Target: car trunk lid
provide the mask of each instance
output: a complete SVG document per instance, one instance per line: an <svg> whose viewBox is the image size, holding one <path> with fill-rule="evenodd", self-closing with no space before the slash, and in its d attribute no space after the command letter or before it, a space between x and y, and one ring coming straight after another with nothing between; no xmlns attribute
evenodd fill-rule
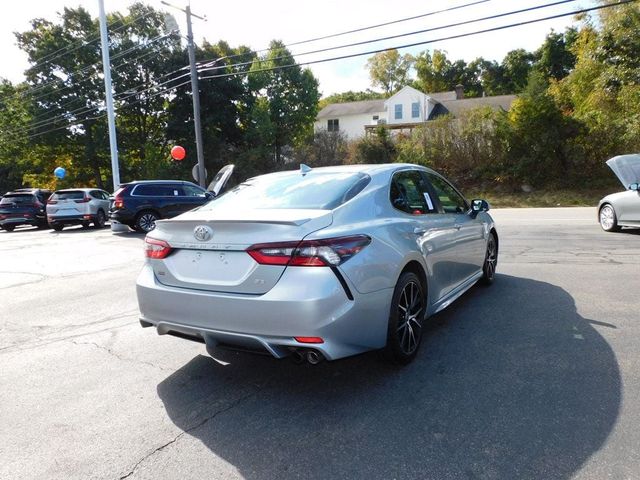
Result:
<svg viewBox="0 0 640 480"><path fill-rule="evenodd" d="M245 250L251 245L276 242L296 242L313 232L326 227L332 223L332 212L327 210L269 209L256 209L240 212L207 212L206 216L197 211L189 212L169 221L159 221L154 232L149 236L166 241L174 250L164 260L150 260L158 281L164 285L218 292L250 294L262 294L268 292L278 281L287 266L258 264Z"/></svg>

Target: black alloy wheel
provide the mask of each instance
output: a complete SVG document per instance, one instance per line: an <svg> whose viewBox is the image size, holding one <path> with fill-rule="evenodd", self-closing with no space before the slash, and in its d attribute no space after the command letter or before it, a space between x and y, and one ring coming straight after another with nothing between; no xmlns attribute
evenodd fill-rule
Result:
<svg viewBox="0 0 640 480"><path fill-rule="evenodd" d="M135 226L136 230L146 233L152 231L155 227L155 222L160 218L154 212L148 211L144 211L139 214L136 220Z"/></svg>
<svg viewBox="0 0 640 480"><path fill-rule="evenodd" d="M385 352L388 359L395 363L404 365L409 363L415 358L421 342L426 302L424 289L418 276L412 272L405 272L400 277L394 291L392 299Z"/></svg>
<svg viewBox="0 0 640 480"><path fill-rule="evenodd" d="M483 265L483 272L482 281L485 285L489 285L494 283L497 264L498 256L498 248L496 238L494 234L490 233L487 243L487 247L484 264Z"/></svg>

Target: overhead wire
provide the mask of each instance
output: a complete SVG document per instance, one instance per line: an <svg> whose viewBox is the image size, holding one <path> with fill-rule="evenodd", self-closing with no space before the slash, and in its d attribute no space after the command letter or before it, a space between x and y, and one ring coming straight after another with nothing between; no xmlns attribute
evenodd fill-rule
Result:
<svg viewBox="0 0 640 480"><path fill-rule="evenodd" d="M259 69L245 72L232 72L216 75L207 76L200 78L202 80L244 75L255 73L278 70L334 61L361 56L374 54L395 49L401 49L449 40L463 38L541 22L564 17L613 7L637 1L638 0L622 0L618 2L595 6L558 14L489 28L485 29L407 44L401 45L334 57L304 62ZM158 88L188 75L188 73L169 80L159 85L153 86L145 90L133 93L119 99L122 100ZM185 85L190 81L186 81L178 85L174 85L152 95L148 98L150 98ZM55 129L67 128L81 123L87 119L84 119L74 123L69 124ZM138 103L145 99L141 99L137 101L129 103L131 105ZM567 3L565 2L556 2L552 4L545 5L550 6L560 3ZM185 69L184 67L173 72L175 73ZM43 132L38 132L38 136L50 131ZM30 138L34 137L33 133ZM91 110L95 110L94 106ZM227 65L226 68L231 67Z"/></svg>
<svg viewBox="0 0 640 480"><path fill-rule="evenodd" d="M484 34L517 27L589 12L618 6L639 1L637 0L621 0L616 3L610 3L549 16L480 30L412 43L387 47L356 53L304 62L299 62L287 65L278 66L252 70L244 72L233 72L202 77L201 76L200 80L229 77L234 76L241 76L250 74L309 65L323 63L379 53L391 50L398 50L440 42Z"/></svg>
<svg viewBox="0 0 640 480"><path fill-rule="evenodd" d="M492 15L448 24L410 32L382 37L341 45L292 54L278 57L270 58L269 61L275 61L292 57L297 57L321 53L373 43L425 33L467 25L519 14L577 1L578 0L558 0L554 2ZM249 62L240 62L235 64L210 67L200 69L200 71L206 71L250 65L255 61Z"/></svg>

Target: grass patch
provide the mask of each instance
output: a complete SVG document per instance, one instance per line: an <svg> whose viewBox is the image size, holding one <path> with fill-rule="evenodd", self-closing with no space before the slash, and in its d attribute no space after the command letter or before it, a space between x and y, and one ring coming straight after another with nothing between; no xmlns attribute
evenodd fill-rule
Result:
<svg viewBox="0 0 640 480"><path fill-rule="evenodd" d="M474 191L468 192L467 198L471 199L476 198L481 198L487 200L493 208L516 208L539 207L596 207L601 198L617 191L623 191L620 189L610 188L606 190L601 189L593 190L580 190L536 191L529 193L522 192L510 193L503 193L487 191L483 192Z"/></svg>

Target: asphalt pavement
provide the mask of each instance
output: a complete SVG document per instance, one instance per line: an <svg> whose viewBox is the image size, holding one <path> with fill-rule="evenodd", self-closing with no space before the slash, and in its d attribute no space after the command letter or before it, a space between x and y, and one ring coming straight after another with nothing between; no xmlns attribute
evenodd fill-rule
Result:
<svg viewBox="0 0 640 480"><path fill-rule="evenodd" d="M227 352L215 360L206 354L204 346L142 329L138 322L134 280L143 262L142 235L76 227L57 232L27 228L0 235L0 479L234 479L343 478L358 479L640 479L640 300L640 230L606 233L597 225L595 208L564 209L505 209L492 211L501 236L498 276L492 287L475 287L449 308L431 319L416 361L407 367L391 367L373 353L313 367L267 357Z"/></svg>

